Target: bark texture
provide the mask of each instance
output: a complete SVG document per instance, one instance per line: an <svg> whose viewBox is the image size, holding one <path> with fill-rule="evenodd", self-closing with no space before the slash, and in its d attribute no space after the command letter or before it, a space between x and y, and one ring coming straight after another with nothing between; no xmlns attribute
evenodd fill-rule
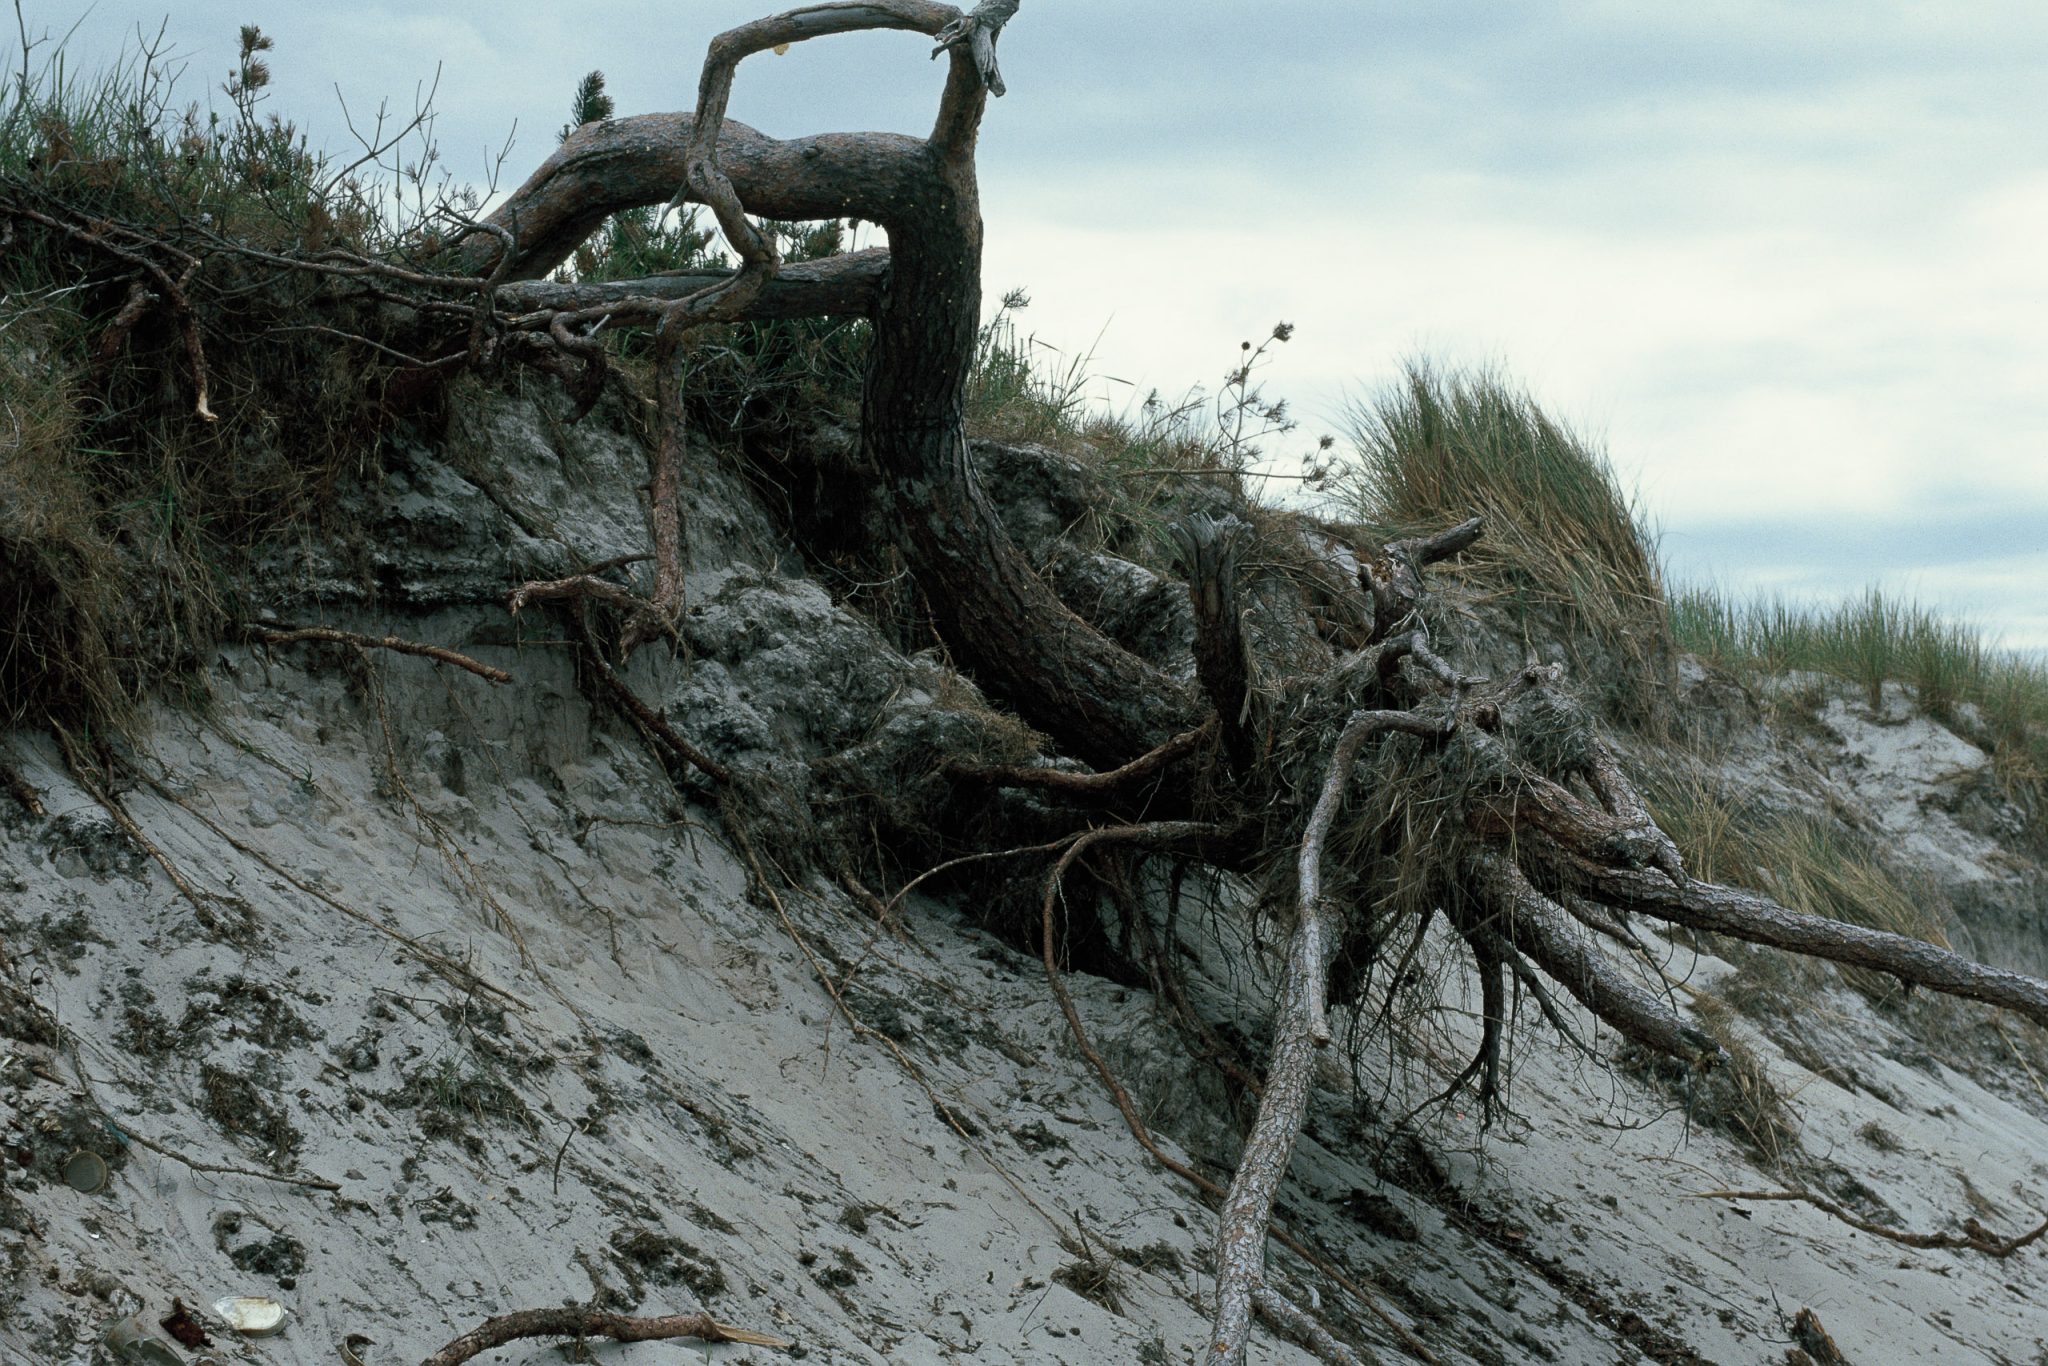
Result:
<svg viewBox="0 0 2048 1366"><path fill-rule="evenodd" d="M498 262L503 302L533 312L568 309L635 323L658 317L668 337L688 301L720 300L717 314L748 318L838 312L866 303L875 328L864 390L861 451L942 638L987 689L1078 756L1105 768L1133 760L1201 722L1197 703L1177 681L1117 646L1067 609L1011 542L980 486L963 426L964 393L979 323L982 228L974 165L975 137L989 91L982 68L1015 4L985 5L966 18L948 6L894 0L890 3L814 6L744 27L714 40L696 113L613 120L580 128L487 222L517 243L509 262ZM779 142L721 117L733 67L748 51L814 36L877 27L949 35L951 67L932 138L845 133ZM593 288L525 283L554 269L611 214L673 197L711 203L744 263L739 275L690 287L674 278ZM787 219L860 218L888 230L889 253L788 271L769 261L744 221L746 214ZM678 606L683 534L674 507L682 414L665 411L654 485L658 611L671 619ZM480 266L496 237L466 245ZM750 293L736 283L748 274L760 277Z"/></svg>

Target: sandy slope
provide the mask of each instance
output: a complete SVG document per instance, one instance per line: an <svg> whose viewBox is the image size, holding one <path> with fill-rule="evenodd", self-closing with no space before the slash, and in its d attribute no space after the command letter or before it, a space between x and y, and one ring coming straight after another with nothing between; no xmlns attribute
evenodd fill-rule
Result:
<svg viewBox="0 0 2048 1366"><path fill-rule="evenodd" d="M220 1348L223 1361L330 1364L343 1334L366 1333L370 1366L413 1361L488 1313L589 1300L656 1313L693 1309L793 1339L806 1360L1167 1363L1188 1360L1204 1333L1210 1216L1143 1156L1058 1019L1037 964L975 926L974 907L913 899L899 939L821 881L786 896L787 926L757 892L705 806L682 799L630 732L590 706L542 621L517 643L488 598L509 573L632 548L638 529L613 513L636 456L600 431L554 447L517 406L498 405L450 457L415 450L363 512L383 558L368 571L317 551L291 564L285 615L453 644L515 671L506 689L414 659L223 649L203 714L163 712L120 803L201 894L207 920L118 830L40 736L7 736L6 757L45 794L42 820L0 801L0 939L14 963L1 1052L0 1359L82 1364L103 1324L134 1308L265 1292L293 1310L284 1335ZM1702 1191L1779 1185L1742 1146L1688 1119L1668 1093L1523 1028L1510 1119L1487 1134L1454 1109L1412 1143L1354 1115L1352 1079L1333 1067L1282 1207L1445 1362L1783 1361L1789 1315L1811 1306L1854 1362L2048 1362L2048 1247L2003 1260L1885 1243L1804 1206L1694 1199ZM2048 1212L2048 1103L2015 1060L2040 1038L2008 1026L2008 1069L1991 1065L1989 1025L1881 1014L1841 985L1822 985L1769 1033L1741 1026L1797 1114L1801 1171L1851 1205L1917 1230L1954 1229L1966 1214L2011 1233ZM790 560L732 478L704 475L694 599L733 617L735 646L713 661L636 664L635 684L732 750L819 747L922 707L915 664L896 661L880 702L831 671L873 644L814 588L771 577ZM1145 993L1078 976L1070 983L1097 1042L1172 1145L1223 1172L1233 1131L1219 1084L1190 1060ZM1810 736L1779 769L1819 776L1892 828L1902 785L1947 781L1871 744L1898 728L1830 702L1836 745ZM1252 949L1201 926L1188 943L1208 1010L1255 1020L1263 979ZM1282 1255L1281 1280L1391 1361L1399 1347L1345 1292ZM123 1141L132 1132L209 1163L303 1172L340 1184L328 1192L191 1169ZM1449 1058L1473 1033L1457 982L1412 1040ZM70 1191L51 1169L78 1146L108 1153L117 1170L105 1193ZM1721 982L1731 965L1665 945L1681 1003ZM1360 1093L1383 1120L1424 1084L1367 1062ZM635 1366L698 1360L696 1346L593 1347L593 1360ZM838 1020L818 972L900 1053ZM484 1360L563 1362L538 1342ZM1967 743L1919 734L1953 769ZM784 1353L721 1347L716 1361L782 1360ZM73 1059L90 1075L104 1118L79 1095ZM1262 1335L1257 1361L1306 1359Z"/></svg>

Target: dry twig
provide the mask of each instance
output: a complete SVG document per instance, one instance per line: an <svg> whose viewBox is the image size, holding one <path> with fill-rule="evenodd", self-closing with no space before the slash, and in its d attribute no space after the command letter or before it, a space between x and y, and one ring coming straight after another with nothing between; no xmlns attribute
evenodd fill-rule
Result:
<svg viewBox="0 0 2048 1366"><path fill-rule="evenodd" d="M310 884L283 867L260 850L233 835L203 813L182 800L155 779L143 777L160 798L179 807L239 853L251 859L305 895L399 943L460 991L487 993L509 1008L523 1012L531 1009L529 1003L482 978L473 969Z"/></svg>
<svg viewBox="0 0 2048 1366"><path fill-rule="evenodd" d="M1716 1190L1696 1193L1692 1198L1741 1201L1806 1203L1858 1230L1901 1245L1921 1249L1946 1249L1975 1251L1997 1259L2007 1258L2048 1235L2048 1219L2025 1233L2012 1238L2001 1238L1969 1215L1962 1220L1962 1234L1935 1233L1929 1234L1896 1231L1860 1218L1826 1197L1800 1189L1769 1191Z"/></svg>
<svg viewBox="0 0 2048 1366"><path fill-rule="evenodd" d="M607 1337L620 1342L660 1341L686 1337L713 1343L735 1343L783 1349L792 1345L789 1340L721 1323L705 1314L638 1317L581 1307L564 1307L527 1310L493 1317L434 1352L420 1366L459 1366L481 1353L523 1338L551 1336L572 1338Z"/></svg>
<svg viewBox="0 0 2048 1366"><path fill-rule="evenodd" d="M131 842L150 857L166 875L179 893L195 910L202 925L218 932L222 927L213 903L216 899L198 889L169 858L157 844L146 835L119 801L93 778L70 733L62 725L52 725L75 781L105 810Z"/></svg>
<svg viewBox="0 0 2048 1366"><path fill-rule="evenodd" d="M510 673L444 647L406 640L395 636L374 637L352 632L323 627L273 629L251 625L243 628L248 637L266 644L278 645L310 641L350 645L362 649L382 649L426 658L458 667L497 684L507 684L514 681Z"/></svg>
<svg viewBox="0 0 2048 1366"><path fill-rule="evenodd" d="M339 1183L311 1176L299 1176L226 1164L212 1163L193 1158L174 1148L136 1132L124 1122L119 1122L99 1099L79 1053L76 1036L65 1030L67 1050L81 1088L87 1098L101 1113L109 1127L123 1140L177 1162L195 1172L245 1176L281 1184L327 1191L340 1191Z"/></svg>

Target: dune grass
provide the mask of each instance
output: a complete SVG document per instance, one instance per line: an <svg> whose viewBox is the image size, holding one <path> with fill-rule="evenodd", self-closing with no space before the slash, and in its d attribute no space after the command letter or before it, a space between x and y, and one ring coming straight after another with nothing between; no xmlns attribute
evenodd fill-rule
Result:
<svg viewBox="0 0 2048 1366"><path fill-rule="evenodd" d="M1400 380L1351 408L1349 422L1354 459L1338 482L1342 503L1358 519L1404 533L1439 529L1478 514L1488 520L1485 536L1460 562L1468 583L1518 616L1549 618L1577 657L1574 661L1626 719L1645 722L1658 714L1670 669L1670 639L1654 535L1598 447L1546 413L1531 397L1492 371L1442 371L1425 361L1411 361Z"/></svg>
<svg viewBox="0 0 2048 1366"><path fill-rule="evenodd" d="M2005 793L2022 807L2037 830L2048 832L2048 663L1993 646L1968 622L1874 589L1836 605L1804 606L1773 595L1734 599L1708 587L1688 586L1671 594L1671 631L1678 646L1739 675L1766 677L1804 670L1836 678L1858 689L1869 707L1881 708L1886 683L1905 684L1916 707L1988 750Z"/></svg>
<svg viewBox="0 0 2048 1366"><path fill-rule="evenodd" d="M392 313L369 284L290 267L335 252L349 260L427 272L479 209L482 191L454 182L436 166L424 116L379 122L360 158L329 158L266 106L271 40L244 26L236 67L209 109L177 98L163 55L146 44L91 75L72 70L61 47L39 49L0 85L0 724L44 721L118 731L131 728L137 700L179 677L233 621L239 577L261 546L327 526L343 489L377 475L387 436L400 425L436 426L448 399L390 349ZM865 323L840 321L709 328L692 338L691 426L727 439L797 427L819 407L857 403ZM566 270L595 277L716 263L707 234L689 214L665 225L649 211L610 222ZM772 224L791 260L840 250L844 226ZM203 412L185 327L204 354L207 409ZM631 346L619 347L620 370L645 372Z"/></svg>
<svg viewBox="0 0 2048 1366"><path fill-rule="evenodd" d="M153 661L202 641L217 624L234 553L331 504L335 482L373 470L385 417L365 358L303 326L312 315L346 328L351 306L311 279L215 266L233 304L201 311L218 423L194 421L175 328L153 311L113 355L101 351L135 281L107 254L15 217L0 262L0 720L45 713L106 720L148 683ZM1332 485L1339 513L1384 531L1431 530L1480 513L1490 529L1460 570L1485 598L1553 625L1625 720L1657 713L1674 642L1727 667L1763 673L1808 668L1847 679L1874 698L1886 680L1907 682L1931 714L1976 725L2013 789L2035 803L2048 782L2048 668L1983 646L1968 628L1878 593L1830 611L1683 589L1666 602L1653 534L1597 449L1496 373L1447 371L1414 361L1398 381L1349 412L1352 454ZM246 27L221 116L177 101L161 60L147 47L91 77L72 73L60 48L0 89L0 187L14 205L46 204L189 243L230 238L280 252L335 248L404 264L426 263L477 198L420 160L339 163L311 149L290 122L264 110L269 39ZM965 405L973 434L1046 443L1087 461L1102 475L1103 505L1092 513L1100 543L1151 563L1170 560L1162 527L1202 485L1234 506L1257 503L1259 441L1293 427L1284 405L1262 395L1254 373L1291 328L1242 345L1220 385L1111 412L1090 400L1091 356L1060 352L1017 330L1018 293L1008 296L979 337ZM693 360L693 424L719 434L794 430L816 406L857 403L865 325L856 322L707 329ZM613 222L569 268L593 277L712 262L716 250L694 219L664 225L641 214ZM842 225L775 225L792 260L841 249ZM605 111L596 72L576 92L571 121Z"/></svg>
<svg viewBox="0 0 2048 1366"><path fill-rule="evenodd" d="M1690 872L1702 879L1765 890L1784 905L1842 921L1944 945L1949 943L1946 911L1932 889L1895 870L1875 842L1838 822L1815 814L1771 810L1737 797L1699 775L1678 778L1658 776L1647 786L1646 799L1659 823L1679 846Z"/></svg>
<svg viewBox="0 0 2048 1366"><path fill-rule="evenodd" d="M1670 601L1673 635L1687 650L1717 663L1773 673L1801 670L1821 671L1857 685L1872 708L1880 706L1884 682L1904 682L1914 688L1918 705L1935 717L1947 719L1959 703L1970 699L1997 660L1974 629L1965 623L1875 589L1833 606L1801 606L1776 595L1737 600L1695 585L1673 592Z"/></svg>
<svg viewBox="0 0 2048 1366"><path fill-rule="evenodd" d="M194 657L226 621L224 566L243 548L326 507L336 479L361 472L375 454L363 369L308 322L348 328L363 307L333 307L314 278L202 258L226 238L264 249L401 253L406 247L386 186L310 152L291 123L261 112L269 39L246 26L224 118L177 102L160 54L146 47L87 77L72 71L60 47L15 73L0 92L0 460L0 723L39 720L122 729L137 698ZM181 318L203 342L210 417L202 408Z"/></svg>

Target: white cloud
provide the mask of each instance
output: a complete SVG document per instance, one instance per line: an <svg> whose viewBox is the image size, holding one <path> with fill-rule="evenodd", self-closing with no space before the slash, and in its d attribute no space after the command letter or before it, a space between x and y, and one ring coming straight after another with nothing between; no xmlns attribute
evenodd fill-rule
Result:
<svg viewBox="0 0 2048 1366"><path fill-rule="evenodd" d="M1172 392L1221 375L1238 343L1285 317L1301 327L1269 373L1272 387L1330 426L1342 401L1419 349L1453 360L1499 361L1562 415L1606 433L1618 465L1642 484L1681 557L1743 543L1730 527L1891 526L1934 507L1953 542L1915 541L1913 570L1966 561L1974 509L2048 505L2048 257L2036 245L2048 216L2047 8L2025 0L1956 6L1924 0L1743 0L1707 7L1582 0L1539 6L1451 7L1428 0L1293 0L1263 9L1144 1L1080 8L1030 0L1003 41L1012 94L992 107L982 144L990 295L1023 284L1037 301L1022 322L1073 353L1101 334L1095 369ZM387 92L405 106L415 83L443 61L441 144L458 170L471 172L517 116L523 130L514 181L549 148L576 77L602 67L624 111L687 106L703 41L715 30L774 7L734 0L587 7L465 0L424 9L381 2L342 10L278 7L277 107L339 146L330 82L358 108ZM742 71L734 114L779 135L830 127L923 128L940 72L909 35L873 35L805 46ZM202 88L225 71L245 4L184 0L173 21ZM2044 594L2039 561L2019 559L1997 576L1955 579L1959 591L2002 596L1992 615L2017 622ZM101 0L80 40L90 49L158 10L143 0ZM1835 568L1796 568L1853 589L1866 560L1839 543ZM60 6L31 4L30 21L69 22Z"/></svg>

